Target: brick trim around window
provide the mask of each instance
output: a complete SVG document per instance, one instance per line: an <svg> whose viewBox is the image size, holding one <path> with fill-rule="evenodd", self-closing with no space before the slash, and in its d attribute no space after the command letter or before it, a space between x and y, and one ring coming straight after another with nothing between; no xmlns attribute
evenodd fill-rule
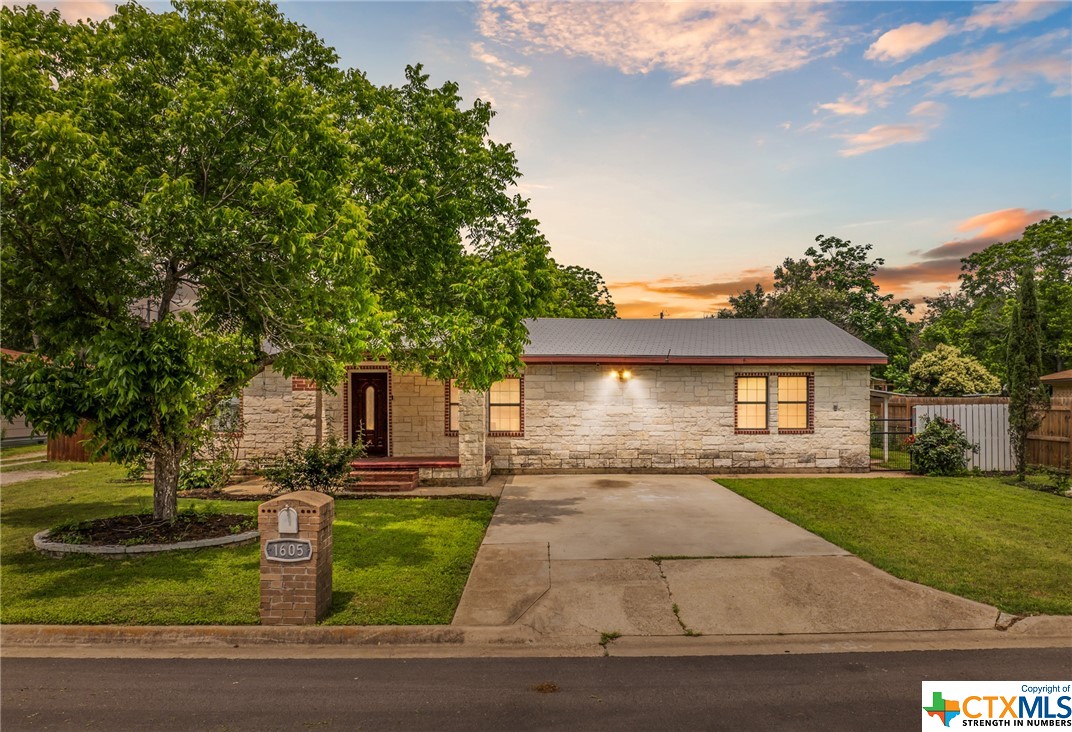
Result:
<svg viewBox="0 0 1072 732"><path fill-rule="evenodd" d="M458 431L451 428L451 422L450 418L451 410L451 380L449 379L444 382L444 432L445 436L452 437L458 436Z"/></svg>
<svg viewBox="0 0 1072 732"><path fill-rule="evenodd" d="M770 434L770 374L765 372L742 372L734 374L734 388L733 401L734 423L734 433L744 435L761 435ZM738 427L738 417L739 413L738 406L738 387L740 378L764 378L766 383L766 423L767 427L763 429L746 429Z"/></svg>
<svg viewBox="0 0 1072 732"><path fill-rule="evenodd" d="M780 372L771 375L777 377L805 377L807 380L807 405L806 409L807 415L807 428L799 429L785 429L777 428L777 433L784 435L813 434L815 430L815 417L814 372Z"/></svg>
<svg viewBox="0 0 1072 732"><path fill-rule="evenodd" d="M486 434L491 437L524 437L525 421L525 384L524 375L516 377L509 377L519 379L519 389L520 431L490 431L490 413L488 422L489 430ZM458 430L451 429L450 418L452 402L450 380L446 380L444 384L444 435L448 437L458 437ZM485 408L490 412L490 404L488 400L487 392L485 392Z"/></svg>

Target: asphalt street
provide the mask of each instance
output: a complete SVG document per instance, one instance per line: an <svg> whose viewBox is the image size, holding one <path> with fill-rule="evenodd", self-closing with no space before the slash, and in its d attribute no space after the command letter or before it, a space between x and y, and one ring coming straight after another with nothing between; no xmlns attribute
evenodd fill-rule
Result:
<svg viewBox="0 0 1072 732"><path fill-rule="evenodd" d="M1072 678L1072 652L1067 649L1018 649L1014 650L663 658L431 659L349 660L85 659L5 658L0 665L0 719L4 732L31 730L540 730L910 730L919 729L921 680L1051 680Z"/></svg>

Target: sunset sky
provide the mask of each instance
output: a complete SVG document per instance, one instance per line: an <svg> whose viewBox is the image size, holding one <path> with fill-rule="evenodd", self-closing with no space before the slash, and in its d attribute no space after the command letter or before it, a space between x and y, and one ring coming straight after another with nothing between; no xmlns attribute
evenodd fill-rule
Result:
<svg viewBox="0 0 1072 732"><path fill-rule="evenodd" d="M1072 4L1023 2L741 3L491 2L284 2L283 13L314 30L339 52L343 65L361 68L377 84L401 83L405 64L422 62L434 82L456 80L466 98L491 100L498 113L491 131L497 140L514 144L524 176L520 184L559 262L587 266L604 274L622 317L696 317L724 306L728 295L763 281L786 256L799 257L818 233L874 244L874 254L887 260L879 284L900 296L918 299L955 283L960 258L996 241L1016 238L1025 226L1053 214L1072 214ZM67 17L107 13L108 3L60 3Z"/></svg>

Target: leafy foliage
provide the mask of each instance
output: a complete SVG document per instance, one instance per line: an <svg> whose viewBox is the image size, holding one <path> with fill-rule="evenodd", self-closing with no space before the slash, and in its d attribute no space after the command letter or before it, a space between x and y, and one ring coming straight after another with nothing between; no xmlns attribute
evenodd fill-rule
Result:
<svg viewBox="0 0 1072 732"><path fill-rule="evenodd" d="M522 368L520 357L528 336L521 319L536 314L553 290L554 267L548 257L549 248L523 198L506 193L521 175L512 148L489 140L489 125L494 113L489 104L479 101L463 109L455 82L431 88L421 66L407 68L404 86L377 88L356 72L347 73L340 87L338 110L351 138L357 198L365 204L369 221L368 247L376 263L373 284L380 306L389 316L380 341L394 363L440 380L456 378L468 387L481 390Z"/></svg>
<svg viewBox="0 0 1072 732"><path fill-rule="evenodd" d="M156 475L154 516L174 518L180 463L196 453L207 437L216 407L267 367L329 386L341 380L345 364L380 354L434 378L454 378L478 390L518 370L526 334L522 319L536 313L553 289L554 267L525 200L505 193L520 175L511 148L488 140L491 108L482 101L463 109L454 83L431 89L419 67L408 69L404 87L380 89L356 72L336 69L337 55L312 33L286 19L270 3L176 0L173 12L154 13L129 3L103 22L71 24L35 8L2 8L2 207L2 336L35 347L32 357L4 362L3 414L24 414L36 428L50 434L73 433L84 420L95 443L121 462L152 454Z"/></svg>
<svg viewBox="0 0 1072 732"><path fill-rule="evenodd" d="M1048 403L1048 395L1040 379L1043 374L1042 363L1039 313L1033 268L1028 265L1023 267L1019 278L1008 343L1009 426L1011 442L1019 480L1025 479L1027 465L1026 452L1028 434L1040 426L1043 411Z"/></svg>
<svg viewBox="0 0 1072 732"><path fill-rule="evenodd" d="M946 343L981 361L988 370L1003 380L1007 379L1006 343L1012 327L1012 318L1019 274L1025 265L1032 267L1036 273L1039 333L1043 373L1064 370L1072 358L1072 219L1055 216L1027 228L1020 239L993 245L964 259L959 290L924 299L928 308L922 320L921 340L924 346Z"/></svg>
<svg viewBox="0 0 1072 732"><path fill-rule="evenodd" d="M731 308L720 311L719 317L826 318L891 357L907 354L914 328L905 317L913 312L913 305L906 299L896 300L892 294L881 294L873 278L883 262L883 258L870 259L871 244L853 245L851 241L820 235L815 238L816 246L809 247L801 259L788 258L774 270L774 289L767 293L760 284L729 299Z"/></svg>
<svg viewBox="0 0 1072 732"><path fill-rule="evenodd" d="M333 494L342 488L351 470L351 462L363 454L363 449L360 443L349 445L332 435L322 442L306 445L298 438L276 458L265 463L262 471L275 492L288 492L302 490L309 490Z"/></svg>
<svg viewBox="0 0 1072 732"><path fill-rule="evenodd" d="M930 476L953 476L965 474L967 467L967 453L978 451L978 446L970 443L961 429L955 422L938 416L925 421L924 429L908 440L908 449L911 459L913 472Z"/></svg>
<svg viewBox="0 0 1072 732"><path fill-rule="evenodd" d="M617 317L617 311L603 277L598 272L579 266L556 265L554 276L554 288L551 295L539 312L539 317L584 318L591 319L595 318L604 319Z"/></svg>
<svg viewBox="0 0 1072 732"><path fill-rule="evenodd" d="M910 367L908 387L914 393L931 396L958 396L968 394L997 393L1001 387L999 380L987 371L983 365L975 358L963 355L956 347L940 344L933 350L917 359Z"/></svg>

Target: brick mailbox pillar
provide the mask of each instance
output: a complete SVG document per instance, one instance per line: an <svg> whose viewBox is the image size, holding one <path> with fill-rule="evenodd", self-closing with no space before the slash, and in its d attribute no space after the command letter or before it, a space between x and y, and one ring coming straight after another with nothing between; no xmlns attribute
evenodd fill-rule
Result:
<svg viewBox="0 0 1072 732"><path fill-rule="evenodd" d="M332 525L334 513L334 499L326 495L310 491L300 491L286 494L259 505L258 520L261 542L260 565L260 616L262 625L291 625L314 624L326 615L331 605L332 583Z"/></svg>

